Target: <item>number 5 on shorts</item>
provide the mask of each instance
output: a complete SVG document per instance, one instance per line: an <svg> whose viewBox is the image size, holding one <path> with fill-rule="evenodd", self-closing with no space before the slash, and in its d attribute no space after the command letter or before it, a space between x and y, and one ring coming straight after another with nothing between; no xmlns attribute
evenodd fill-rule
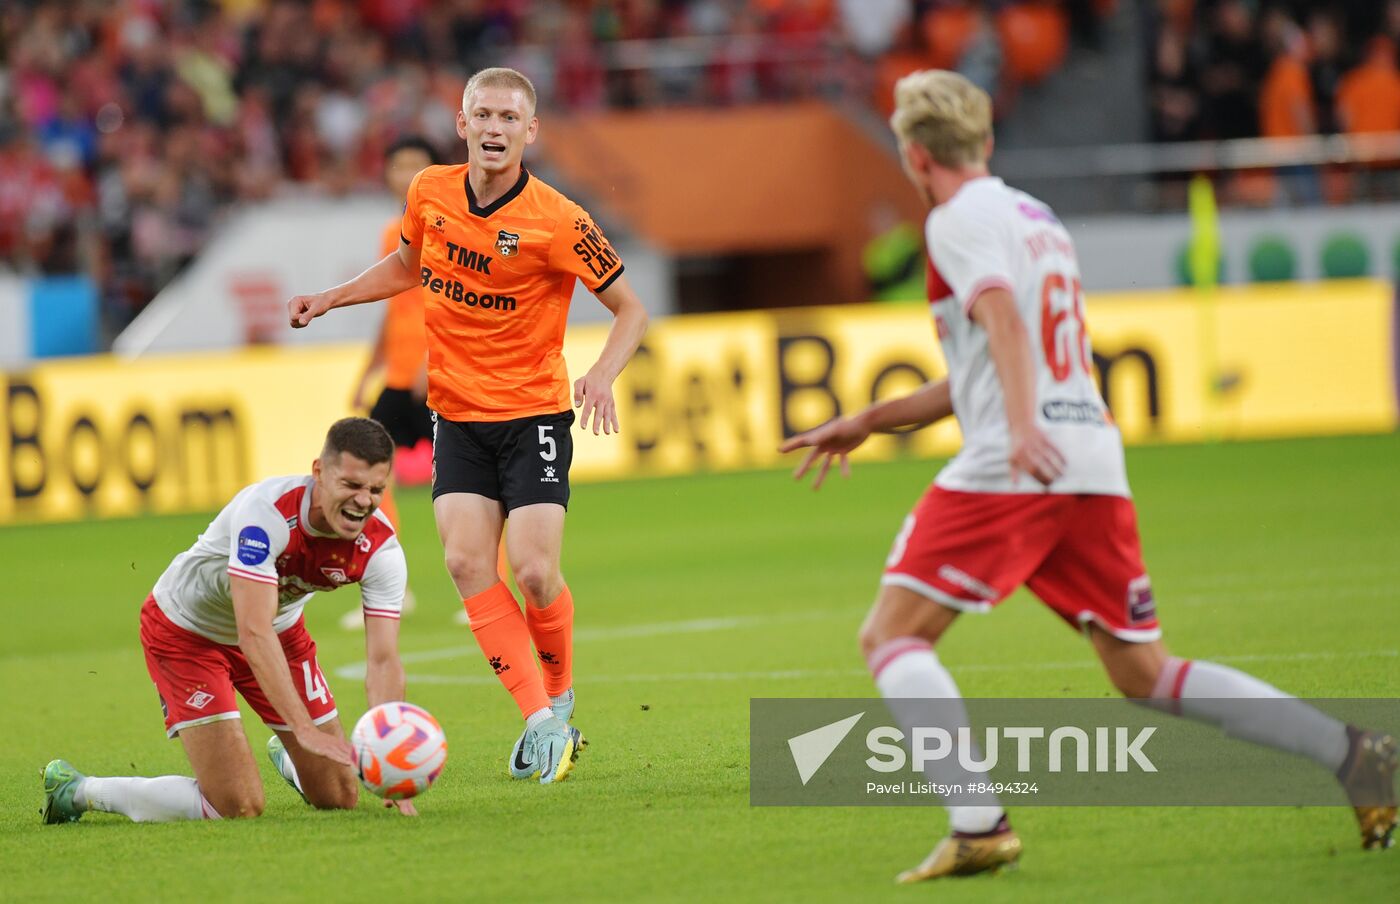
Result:
<svg viewBox="0 0 1400 904"><path fill-rule="evenodd" d="M555 438L549 435L549 431L553 430L553 425L538 425L539 437L539 441L541 448L540 457L545 461L553 461L557 456L557 446Z"/></svg>
<svg viewBox="0 0 1400 904"><path fill-rule="evenodd" d="M305 695L308 702L315 701L325 704L328 700L328 689L318 665L314 667L311 660L303 660L302 667L305 686Z"/></svg>

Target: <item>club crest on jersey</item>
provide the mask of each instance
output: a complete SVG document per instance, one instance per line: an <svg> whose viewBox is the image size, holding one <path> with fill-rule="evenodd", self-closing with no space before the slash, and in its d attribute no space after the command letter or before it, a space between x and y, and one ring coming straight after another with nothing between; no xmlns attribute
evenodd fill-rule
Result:
<svg viewBox="0 0 1400 904"><path fill-rule="evenodd" d="M502 257L512 257L518 254L520 235L503 230L500 230L495 244L495 248Z"/></svg>
<svg viewBox="0 0 1400 904"><path fill-rule="evenodd" d="M323 567L319 570L330 580L336 584L345 584L350 582L350 579L344 570L340 568L328 567Z"/></svg>
<svg viewBox="0 0 1400 904"><path fill-rule="evenodd" d="M1137 623L1149 621L1155 618L1155 604L1149 577L1143 575L1129 582L1127 601L1129 619L1131 623Z"/></svg>

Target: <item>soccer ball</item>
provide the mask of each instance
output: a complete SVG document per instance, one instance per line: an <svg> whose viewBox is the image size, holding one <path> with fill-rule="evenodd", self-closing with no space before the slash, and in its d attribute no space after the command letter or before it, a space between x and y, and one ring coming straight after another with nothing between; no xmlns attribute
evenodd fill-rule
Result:
<svg viewBox="0 0 1400 904"><path fill-rule="evenodd" d="M380 797L391 800L411 798L427 790L440 775L447 755L447 745L444 733L436 719L422 708L405 702L392 702L373 707L358 720L351 735L359 778L368 790Z"/></svg>

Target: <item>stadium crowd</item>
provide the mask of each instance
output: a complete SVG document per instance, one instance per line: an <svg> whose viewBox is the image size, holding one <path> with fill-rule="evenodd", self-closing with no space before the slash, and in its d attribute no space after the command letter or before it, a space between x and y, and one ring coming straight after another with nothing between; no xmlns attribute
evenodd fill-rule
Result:
<svg viewBox="0 0 1400 904"><path fill-rule="evenodd" d="M1041 75L1063 55L1064 36L1083 10L1107 7L1101 0L1069 0L1065 3L948 0L265 0L140 0L119 4L82 0L4 3L0 24L0 264L22 272L90 272L98 278L108 328L121 327L194 256L230 204L297 192L336 194L377 185L383 148L402 133L421 133L446 150L454 147L453 118L465 75L489 63L515 66L535 77L546 106L569 110L694 103L727 104L839 93L886 96L891 78L932 64L960 68L985 84L1001 76L1001 59L1024 59L1025 50L1002 54L1001 43L1033 45L1048 14L1056 36L1037 58L1038 73L1008 71L1007 78Z"/></svg>
<svg viewBox="0 0 1400 904"><path fill-rule="evenodd" d="M1400 0L1333 0L1329 3L1287 0L1156 0L1148 64L1152 103L1152 131L1155 141L1265 137L1285 138L1314 134L1400 132L1400 71L1397 67L1397 51L1400 47Z"/></svg>

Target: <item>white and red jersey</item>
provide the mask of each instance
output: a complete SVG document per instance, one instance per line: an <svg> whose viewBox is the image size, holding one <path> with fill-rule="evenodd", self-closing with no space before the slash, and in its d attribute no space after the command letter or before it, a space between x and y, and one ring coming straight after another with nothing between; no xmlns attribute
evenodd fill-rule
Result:
<svg viewBox="0 0 1400 904"><path fill-rule="evenodd" d="M237 645L238 635L230 589L230 574L278 587L278 608L272 623L278 634L296 625L308 598L315 592L359 582L365 616L400 617L407 580L406 560L391 523L381 511L375 511L358 537L350 541L316 531L310 523L309 510L314 479L306 475L265 479L238 492L188 550L177 555L154 586L153 595L162 612L176 625L219 643Z"/></svg>
<svg viewBox="0 0 1400 904"><path fill-rule="evenodd" d="M931 211L924 226L929 258L929 299L949 371L953 407L964 437L963 449L939 474L935 484L946 489L970 492L1039 492L1041 485L1024 475L1014 484L1009 469L1010 439L1002 389L990 351L987 333L969 316L980 295L990 287L1010 291L1029 335L1035 378L1035 414L1038 425L1066 457L1065 473L1048 488L1050 493L1129 496L1121 438L1095 383L1077 258L1069 235L1048 206L990 176L968 181L950 200Z"/></svg>

